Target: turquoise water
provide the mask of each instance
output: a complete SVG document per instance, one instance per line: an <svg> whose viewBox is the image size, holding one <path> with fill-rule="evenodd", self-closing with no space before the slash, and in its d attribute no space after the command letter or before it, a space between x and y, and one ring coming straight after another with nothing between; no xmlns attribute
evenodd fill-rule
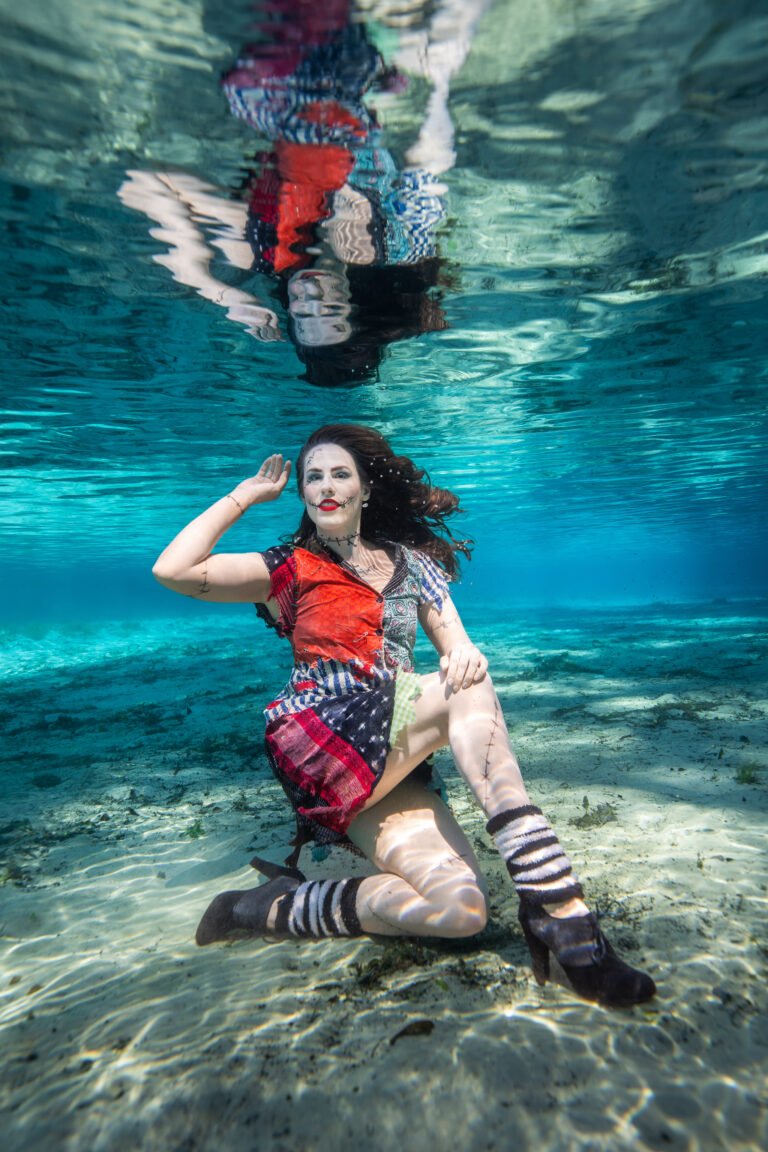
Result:
<svg viewBox="0 0 768 1152"><path fill-rule="evenodd" d="M291 454L320 420L373 422L461 495L478 551L468 574L466 603L631 602L757 597L766 594L765 474L766 12L762 3L525 3L502 0L476 26L467 60L450 82L456 163L443 173L445 218L437 229L444 329L389 343L371 380L330 388L311 386L291 340L261 341L153 259L168 250L145 215L117 198L127 171L181 170L224 191L238 185L262 139L229 109L219 81L246 44L255 6L243 3L68 4L36 0L25 6L2 4L4 117L0 202L7 238L3 265L5 401L1 520L6 591L2 612L13 619L170 611L147 568L173 528L226 489L273 447ZM423 123L430 88L416 75L403 93L372 94L388 149L398 162ZM296 515L288 501L233 533L236 547L268 544ZM395 41L382 3L368 20L386 53ZM216 252L213 269L223 282L243 282L243 274Z"/></svg>
<svg viewBox="0 0 768 1152"><path fill-rule="evenodd" d="M220 79L264 51L292 0L137 0L128 7L109 0L0 0L3 440L0 450L0 661L5 808L0 826L0 1044L7 1066L0 1091L11 1148L253 1149L354 1149L364 1136L371 1149L487 1148L750 1152L766 1143L765 779L768 711L765 379L768 347L768 5L761 0L631 0L361 1L348 25L391 69L354 107L368 134L348 185L381 209L376 228L355 226L360 195L338 229L317 225L309 265L339 271L338 251L377 240L373 275L348 274L355 357L313 352L291 307L290 276L246 267L227 213L243 213L244 185L269 176L274 136L233 115ZM455 599L487 654L533 797L547 807L627 957L655 973L661 997L642 1011L610 1015L531 980L505 877L447 753L439 758L448 796L490 876L494 924L478 942L432 948L367 941L195 950L191 936L201 908L223 884L250 883L249 852L283 853L289 815L261 751L261 708L287 673L287 653L245 607L205 607L159 589L149 568L171 534L276 450L292 456L313 427L332 419L372 423L462 498L461 531L477 541ZM270 545L299 519L293 494L239 521L226 540L236 550ZM198 199L159 225L135 189L160 175ZM423 245L407 306L375 261ZM414 1018L434 1023L434 1035L398 1036ZM410 201L401 174L412 169L425 202ZM325 22L345 4L305 5ZM429 69L418 46L425 28L433 35ZM333 855L321 866L345 875L351 864Z"/></svg>

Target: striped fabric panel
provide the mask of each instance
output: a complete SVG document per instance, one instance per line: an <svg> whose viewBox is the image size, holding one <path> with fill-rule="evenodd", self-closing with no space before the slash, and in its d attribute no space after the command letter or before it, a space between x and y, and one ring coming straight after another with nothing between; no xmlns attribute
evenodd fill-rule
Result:
<svg viewBox="0 0 768 1152"><path fill-rule="evenodd" d="M320 659L315 665L303 662L295 666L286 687L265 711L266 720L270 721L281 716L296 714L330 697L337 698L353 693L363 692L376 685L390 682L395 675L391 670L375 667L370 674L362 677L354 666L331 660Z"/></svg>

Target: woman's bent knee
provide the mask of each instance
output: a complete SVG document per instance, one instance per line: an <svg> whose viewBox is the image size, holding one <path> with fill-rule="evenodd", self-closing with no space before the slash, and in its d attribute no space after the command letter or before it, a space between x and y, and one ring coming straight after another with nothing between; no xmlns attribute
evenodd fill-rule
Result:
<svg viewBox="0 0 768 1152"><path fill-rule="evenodd" d="M439 922L441 933L450 938L470 937L479 934L485 928L488 918L488 905L486 895L476 883L467 882L456 887L449 900L439 911L435 919Z"/></svg>

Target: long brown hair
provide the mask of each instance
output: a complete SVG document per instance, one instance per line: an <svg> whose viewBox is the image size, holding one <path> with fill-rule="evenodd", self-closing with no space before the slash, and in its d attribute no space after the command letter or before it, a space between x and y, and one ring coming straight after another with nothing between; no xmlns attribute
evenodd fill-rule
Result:
<svg viewBox="0 0 768 1152"><path fill-rule="evenodd" d="M362 509L361 534L373 543L399 542L419 549L435 561L452 577L458 576L458 552L470 559L472 540L457 540L446 525L446 519L460 510L458 497L450 491L433 486L425 470L417 467L409 457L396 454L383 436L372 427L350 424L329 424L314 431L299 452L296 465L297 481L300 493L303 487L305 460L310 449L320 444L335 444L345 449L353 458L361 478L370 488L368 506ZM315 526L305 511L292 540L303 547L316 540Z"/></svg>

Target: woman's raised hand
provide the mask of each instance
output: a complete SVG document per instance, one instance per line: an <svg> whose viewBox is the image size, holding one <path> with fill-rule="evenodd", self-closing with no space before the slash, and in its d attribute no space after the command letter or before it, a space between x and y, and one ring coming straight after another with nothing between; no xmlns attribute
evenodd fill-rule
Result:
<svg viewBox="0 0 768 1152"><path fill-rule="evenodd" d="M275 500L280 496L289 479L291 471L291 461L285 460L281 454L275 453L268 457L255 475L244 480L232 491L231 495L239 505L245 509L250 506Z"/></svg>
<svg viewBox="0 0 768 1152"><path fill-rule="evenodd" d="M462 688L466 688L484 679L488 668L488 661L476 646L470 642L458 644L452 648L448 654L442 656L440 663L441 670L445 675L448 688L455 692Z"/></svg>

